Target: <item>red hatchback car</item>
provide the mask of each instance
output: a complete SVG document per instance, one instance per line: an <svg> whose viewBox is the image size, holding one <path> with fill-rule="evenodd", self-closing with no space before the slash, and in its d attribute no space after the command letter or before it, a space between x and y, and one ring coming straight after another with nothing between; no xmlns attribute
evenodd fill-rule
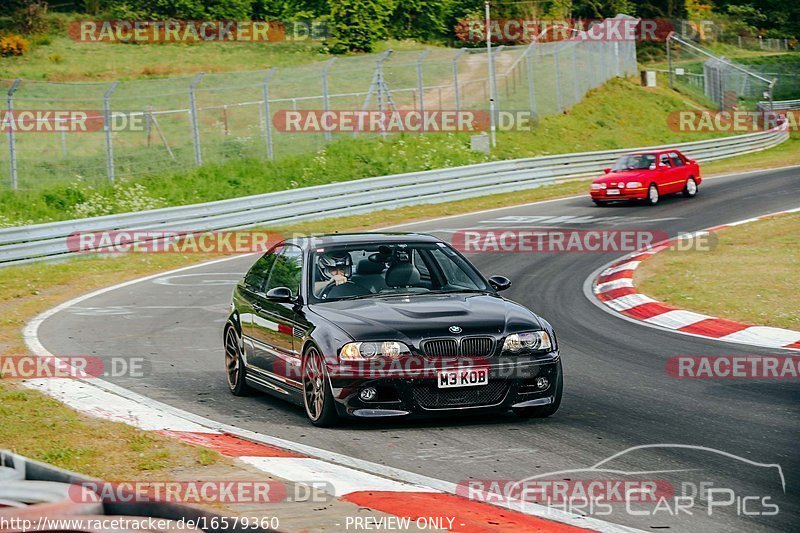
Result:
<svg viewBox="0 0 800 533"><path fill-rule="evenodd" d="M650 205L655 205L662 195L680 193L689 198L696 196L701 181L700 170L696 161L688 158L676 150L669 150L626 154L620 157L612 168L605 169L605 175L595 180L591 185L590 194L595 204L603 206L612 201L631 200L644 200Z"/></svg>

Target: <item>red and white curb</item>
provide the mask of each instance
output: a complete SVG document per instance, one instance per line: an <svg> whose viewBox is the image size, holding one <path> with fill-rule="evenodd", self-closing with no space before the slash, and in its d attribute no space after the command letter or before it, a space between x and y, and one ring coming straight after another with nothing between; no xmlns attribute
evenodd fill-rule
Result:
<svg viewBox="0 0 800 533"><path fill-rule="evenodd" d="M457 495L457 484L232 426L215 421L152 399L100 379L37 379L23 382L24 386L41 391L80 412L179 439L190 444L209 448L254 467L269 475L292 483L326 482L330 493L338 499L388 514L410 519L438 517L444 525L454 518L449 530L465 532L505 530L564 533L591 530L607 533L628 533L640 530L528 502L512 501L489 504ZM89 293L65 302L38 315L24 327L23 336L29 349L39 357L55 357L39 341L38 330L42 322L57 313L95 296L127 286L183 271L237 258L231 257L151 275Z"/></svg>
<svg viewBox="0 0 800 533"><path fill-rule="evenodd" d="M770 348L800 350L800 332L781 328L749 325L681 309L664 304L644 294L638 292L633 283L633 278L636 270L642 262L681 240L739 225L745 224L784 214L800 212L800 208L790 209L709 228L660 243L650 248L632 253L613 263L602 271L593 281L592 292L598 300L613 311L631 319L651 325L685 334L730 342Z"/></svg>

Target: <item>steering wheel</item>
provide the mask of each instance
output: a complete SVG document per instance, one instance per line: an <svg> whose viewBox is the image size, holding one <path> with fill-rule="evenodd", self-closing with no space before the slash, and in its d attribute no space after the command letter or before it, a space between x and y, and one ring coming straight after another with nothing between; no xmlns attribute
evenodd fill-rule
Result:
<svg viewBox="0 0 800 533"><path fill-rule="evenodd" d="M339 287L343 288L349 286L351 289L355 287L362 288L361 286L349 280L343 284L338 285L334 282L331 283L324 287L320 294L319 299L327 299L330 294L334 288Z"/></svg>

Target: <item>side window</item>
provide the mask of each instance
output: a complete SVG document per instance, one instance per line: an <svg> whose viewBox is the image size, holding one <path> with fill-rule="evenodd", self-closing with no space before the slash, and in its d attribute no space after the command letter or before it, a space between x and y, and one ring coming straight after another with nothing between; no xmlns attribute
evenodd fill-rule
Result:
<svg viewBox="0 0 800 533"><path fill-rule="evenodd" d="M671 166L669 158L667 154L660 154L659 159L660 163L665 165L669 167Z"/></svg>
<svg viewBox="0 0 800 533"><path fill-rule="evenodd" d="M265 292L277 287L286 287L291 290L293 296L297 296L300 291L303 257L302 251L299 247L289 245L284 248L282 253L277 258L273 267L266 286Z"/></svg>
<svg viewBox="0 0 800 533"><path fill-rule="evenodd" d="M669 153L669 157L672 163L673 167L677 167L684 166L684 162L678 153L674 152L670 152L672 153Z"/></svg>
<svg viewBox="0 0 800 533"><path fill-rule="evenodd" d="M442 271L446 279L446 283L451 286L456 286L464 288L480 288L481 284L478 279L473 279L460 267L454 262L462 260L451 251L449 253L445 252L441 249L433 249L431 254L438 264Z"/></svg>
<svg viewBox="0 0 800 533"><path fill-rule="evenodd" d="M258 292L266 292L265 288L271 270L277 256L280 252L282 248L277 248L273 251L265 254L260 258L256 262L250 269L245 276L244 283L249 289Z"/></svg>

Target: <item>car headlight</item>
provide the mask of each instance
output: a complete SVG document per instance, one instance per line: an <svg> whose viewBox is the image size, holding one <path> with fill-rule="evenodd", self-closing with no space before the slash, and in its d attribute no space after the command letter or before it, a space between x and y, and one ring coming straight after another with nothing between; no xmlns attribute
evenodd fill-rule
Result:
<svg viewBox="0 0 800 533"><path fill-rule="evenodd" d="M552 350L552 343L549 334L545 331L532 331L512 334L505 338L503 348L503 352L518 353L537 351L548 351Z"/></svg>
<svg viewBox="0 0 800 533"><path fill-rule="evenodd" d="M600 190L608 188L606 187L608 186L604 183L592 183L591 185L591 189L594 190Z"/></svg>
<svg viewBox="0 0 800 533"><path fill-rule="evenodd" d="M394 341L380 341L376 342L354 342L346 344L342 347L339 357L341 361L359 361L370 360L379 357L385 357L396 358L406 355L412 355L409 348L405 343Z"/></svg>
<svg viewBox="0 0 800 533"><path fill-rule="evenodd" d="M641 182L634 181L626 183L627 188L638 188L642 187L642 186Z"/></svg>

